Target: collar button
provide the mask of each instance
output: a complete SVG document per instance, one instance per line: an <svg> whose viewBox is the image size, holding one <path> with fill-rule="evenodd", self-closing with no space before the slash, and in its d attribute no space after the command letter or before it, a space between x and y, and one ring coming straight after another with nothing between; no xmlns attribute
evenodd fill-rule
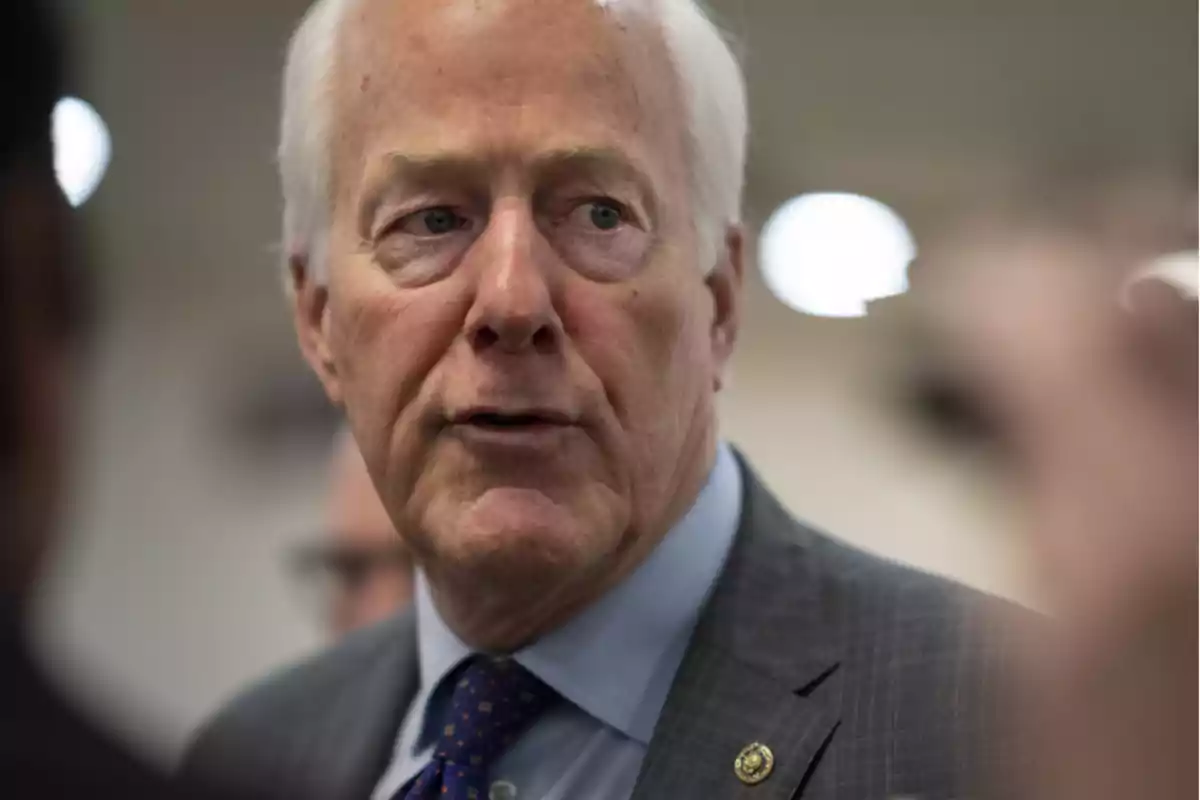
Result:
<svg viewBox="0 0 1200 800"><path fill-rule="evenodd" d="M491 784L488 796L488 800L516 800L518 795L517 789L515 785L509 781L505 780L497 780Z"/></svg>

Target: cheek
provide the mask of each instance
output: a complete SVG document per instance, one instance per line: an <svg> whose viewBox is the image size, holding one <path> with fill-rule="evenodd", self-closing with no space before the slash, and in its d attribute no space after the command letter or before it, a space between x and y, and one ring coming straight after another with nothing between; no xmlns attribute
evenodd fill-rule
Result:
<svg viewBox="0 0 1200 800"><path fill-rule="evenodd" d="M657 285L596 286L602 296L590 298L573 310L582 321L574 338L583 356L603 384L614 410L626 427L641 427L655 422L668 405L677 410L682 394L690 392L689 382L705 371L704 332L697 313L695 299L663 282Z"/></svg>
<svg viewBox="0 0 1200 800"><path fill-rule="evenodd" d="M641 352L645 354L643 368L657 379L651 385L654 399L672 409L686 409L694 393L706 386L711 354L700 307L702 299L677 286L666 286L649 290L632 299L628 308Z"/></svg>
<svg viewBox="0 0 1200 800"><path fill-rule="evenodd" d="M413 289L398 289L380 275L378 279L347 287L331 287L330 312L330 345L343 389L347 414L363 444L364 455L376 463L388 454L366 452L383 446L410 427L411 413L418 413L431 375L459 332L466 307L451 285L439 284Z"/></svg>

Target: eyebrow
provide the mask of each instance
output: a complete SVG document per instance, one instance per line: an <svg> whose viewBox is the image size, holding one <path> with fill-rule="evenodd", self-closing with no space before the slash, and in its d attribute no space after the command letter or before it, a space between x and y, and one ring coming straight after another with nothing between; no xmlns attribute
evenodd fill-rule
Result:
<svg viewBox="0 0 1200 800"><path fill-rule="evenodd" d="M534 174L543 177L575 172L587 175L612 175L637 185L640 191L650 196L654 195L649 175L626 155L618 150L607 148L582 147L550 151L537 157L533 163Z"/></svg>
<svg viewBox="0 0 1200 800"><path fill-rule="evenodd" d="M361 204L363 221L370 218L391 189L407 183L420 187L443 181L467 181L479 178L506 158L503 154L478 157L466 157L450 152L424 153L390 153L383 156L384 166L371 181ZM537 180L577 174L585 178L608 176L632 183L648 205L652 205L657 195L649 175L624 153L614 148L594 147L578 147L552 150L537 155L529 164Z"/></svg>

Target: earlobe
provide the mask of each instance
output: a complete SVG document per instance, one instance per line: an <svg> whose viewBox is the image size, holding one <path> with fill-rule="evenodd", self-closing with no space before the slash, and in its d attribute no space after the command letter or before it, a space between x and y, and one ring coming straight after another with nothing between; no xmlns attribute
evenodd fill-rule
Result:
<svg viewBox="0 0 1200 800"><path fill-rule="evenodd" d="M329 345L328 324L328 288L312 278L306 259L301 256L292 256L288 263L293 320L302 354L321 382L331 402L339 406L343 398L335 362Z"/></svg>

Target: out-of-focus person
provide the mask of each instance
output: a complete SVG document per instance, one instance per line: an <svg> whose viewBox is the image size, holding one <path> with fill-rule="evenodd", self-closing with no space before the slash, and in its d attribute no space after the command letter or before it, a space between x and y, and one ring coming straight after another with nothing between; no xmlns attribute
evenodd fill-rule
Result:
<svg viewBox="0 0 1200 800"><path fill-rule="evenodd" d="M1180 800L1197 796L1198 534L1198 395L1195 204L1183 226L1162 219L1172 237L1135 237L1137 214L1123 214L1121 231L1056 229L1043 223L1002 230L946 255L962 277L951 284L944 323L955 344L957 373L1014 477L1016 494L1025 505L1024 534L1053 628L1025 639L1010 666L1021 691L1018 735L1030 767L1019 795L1034 800L1117 800L1133 797Z"/></svg>
<svg viewBox="0 0 1200 800"><path fill-rule="evenodd" d="M38 3L9 0L0 5L0 216L0 373L4 382L0 402L0 620L0 798L216 798L194 782L175 783L141 763L71 705L50 683L32 652L26 625L41 568L54 540L64 459L69 445L67 422L76 357L85 337L86 274L74 257L69 209L55 182L50 134L52 108L62 93L63 65L55 23Z"/></svg>
<svg viewBox="0 0 1200 800"><path fill-rule="evenodd" d="M307 592L315 601L318 611L332 638L337 639L352 631L379 622L405 608L411 602L413 586L413 567L410 553L396 532L372 482L356 443L348 431L337 437L331 468L326 530L313 541L302 545L295 554L295 568Z"/></svg>

